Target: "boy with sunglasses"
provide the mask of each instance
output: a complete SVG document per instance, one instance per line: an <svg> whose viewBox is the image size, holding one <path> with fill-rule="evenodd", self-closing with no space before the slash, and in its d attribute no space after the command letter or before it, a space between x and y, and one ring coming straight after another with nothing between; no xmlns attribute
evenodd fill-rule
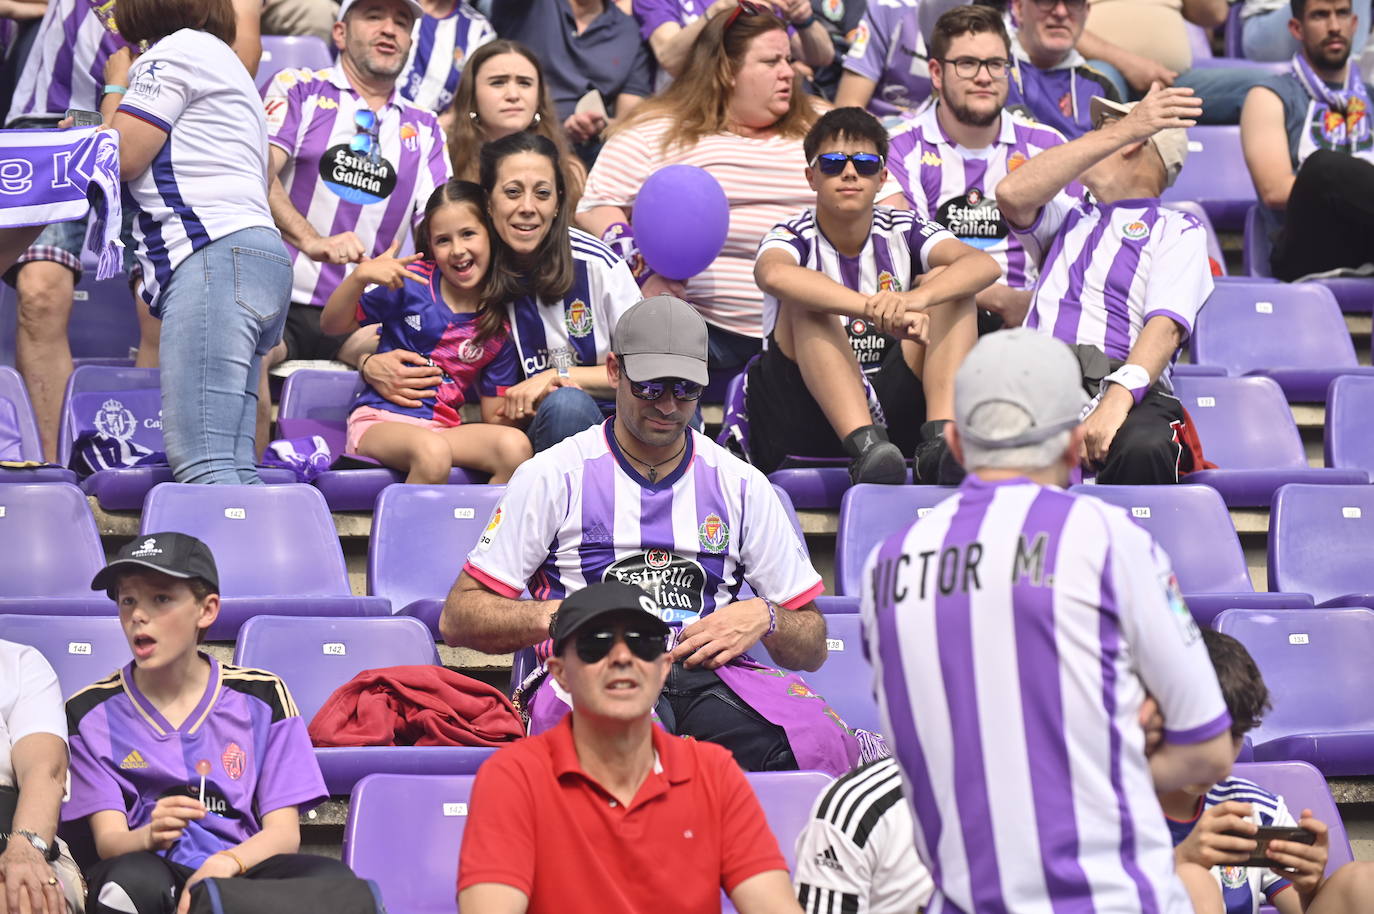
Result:
<svg viewBox="0 0 1374 914"><path fill-rule="evenodd" d="M816 205L766 234L756 259L755 276L764 297L765 350L749 371L746 404L750 421L750 458L765 473L777 468L785 457L849 457L853 482L900 484L906 479L905 459L919 453L917 482L957 482L939 475L942 422L953 417L953 374L976 338L974 295L997 279L1000 272L993 258L958 240L938 223L873 203L886 178L887 133L870 113L853 107L832 110L820 119L804 139L807 181L816 193Z"/></svg>
<svg viewBox="0 0 1374 914"><path fill-rule="evenodd" d="M547 627L554 646L548 670L570 697L574 708L555 728L501 750L478 771L458 869L459 906L464 910L517 914L546 911L627 914L658 909L670 898L674 911L719 910L722 888L740 912L797 912L784 861L752 789L727 750L707 743L673 738L650 717L671 666L666 647L669 630L655 601L639 587L609 580L585 588L563 601Z"/></svg>

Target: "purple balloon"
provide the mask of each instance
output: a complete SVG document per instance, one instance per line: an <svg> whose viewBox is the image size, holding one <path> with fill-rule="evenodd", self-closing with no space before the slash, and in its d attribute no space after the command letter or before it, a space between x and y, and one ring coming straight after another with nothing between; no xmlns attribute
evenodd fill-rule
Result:
<svg viewBox="0 0 1374 914"><path fill-rule="evenodd" d="M722 251L729 229L729 203L719 183L705 170L695 166L676 164L664 167L653 173L642 185L633 208L632 223L637 244L646 264L657 273L673 280L687 280L704 270Z"/></svg>

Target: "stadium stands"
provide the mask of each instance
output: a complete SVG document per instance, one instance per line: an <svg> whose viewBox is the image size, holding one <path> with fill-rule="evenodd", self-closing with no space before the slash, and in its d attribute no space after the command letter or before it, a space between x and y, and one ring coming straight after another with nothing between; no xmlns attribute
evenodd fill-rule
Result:
<svg viewBox="0 0 1374 914"><path fill-rule="evenodd" d="M54 668L64 698L109 675L129 662L131 652L117 615L98 616L0 615L0 639L29 645L38 649Z"/></svg>
<svg viewBox="0 0 1374 914"><path fill-rule="evenodd" d="M1341 376L1333 381L1328 393L1324 425L1324 453L1326 465L1331 467L1362 470L1374 473L1374 426L1369 420L1374 414L1374 378L1354 376Z"/></svg>
<svg viewBox="0 0 1374 914"><path fill-rule="evenodd" d="M265 90L276 74L281 70L289 68L299 68L318 69L332 67L333 55L328 45L321 38L311 35L290 36L272 35L263 35L261 39L262 51L255 82L260 92Z"/></svg>
<svg viewBox="0 0 1374 914"><path fill-rule="evenodd" d="M1274 493L1268 544L1268 575L1271 589L1310 593L1319 606L1374 606L1374 485L1341 486L1285 485Z"/></svg>
<svg viewBox="0 0 1374 914"><path fill-rule="evenodd" d="M826 661L818 671L801 673L806 683L830 705L850 727L878 732L882 730L878 705L874 697L872 668L863 653L860 620L858 614L839 614L827 616L827 634L829 653Z"/></svg>
<svg viewBox="0 0 1374 914"><path fill-rule="evenodd" d="M1270 263L1271 244L1259 206L1255 205L1247 211L1244 224L1242 265L1244 272L1252 276L1264 278L1271 276ZM1343 313L1368 314L1374 311L1374 277L1338 276L1310 280L1302 284L1316 284L1327 288L1333 293Z"/></svg>
<svg viewBox="0 0 1374 914"><path fill-rule="evenodd" d="M0 613L83 615L114 614L114 606L104 595L91 592L89 583L106 561L93 515L83 493L71 483L47 483L17 483L0 486Z"/></svg>
<svg viewBox="0 0 1374 914"><path fill-rule="evenodd" d="M1256 193L1248 172L1244 167L1239 126L1197 126L1189 129L1189 158L1176 183L1161 195L1165 202L1190 201L1201 205L1216 228L1225 231L1238 230L1244 225L1247 210L1256 202Z"/></svg>
<svg viewBox="0 0 1374 914"><path fill-rule="evenodd" d="M946 487L932 486L898 487L865 484L851 487L844 493L840 511L835 553L835 589L838 594L854 596L860 594L862 566L872 549L888 536L915 522L931 508L951 495L954 490Z"/></svg>
<svg viewBox="0 0 1374 914"><path fill-rule="evenodd" d="M93 269L87 272L77 284L74 291L72 312L68 325L68 337L73 358L80 364L85 361L130 365L139 342L139 329L133 300L126 277L120 276L106 280L97 280ZM13 287L8 284L0 284L0 364L14 365L16 361L17 304Z"/></svg>

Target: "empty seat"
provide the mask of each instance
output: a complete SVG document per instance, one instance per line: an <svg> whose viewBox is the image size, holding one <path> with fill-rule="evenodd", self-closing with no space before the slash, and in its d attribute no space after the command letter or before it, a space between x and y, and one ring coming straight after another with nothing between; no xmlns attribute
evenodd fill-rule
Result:
<svg viewBox="0 0 1374 914"><path fill-rule="evenodd" d="M1217 286L1198 315L1191 342L1191 357L1195 363L1222 366L1232 375L1271 376L1280 386L1292 402L1325 402L1331 381L1342 375L1374 376L1374 368L1359 366L1346 322L1333 295L1326 287L1309 283L1226 283Z"/></svg>
<svg viewBox="0 0 1374 914"><path fill-rule="evenodd" d="M1310 593L1319 606L1374 606L1374 485L1334 486L1286 485L1276 491L1271 512L1268 545L1268 574L1271 589Z"/></svg>
<svg viewBox="0 0 1374 914"><path fill-rule="evenodd" d="M852 485L847 466L818 461L816 466L783 468L769 474L770 482L787 493L795 509L802 510L835 510L840 504L844 494Z"/></svg>
<svg viewBox="0 0 1374 914"><path fill-rule="evenodd" d="M1374 413L1374 378L1352 375L1335 378L1329 390L1324 426L1324 448L1326 466L1331 467L1361 470L1374 473L1374 423L1369 422Z"/></svg>
<svg viewBox="0 0 1374 914"><path fill-rule="evenodd" d="M131 658L128 642L116 615L90 617L34 615L0 615L0 640L30 645L41 652L55 671L64 699L127 664Z"/></svg>
<svg viewBox="0 0 1374 914"><path fill-rule="evenodd" d="M1187 482L1210 485L1220 492L1228 507L1265 507L1269 504L1275 489L1286 483L1306 482L1316 484L1363 484L1369 481L1367 473L1353 469L1310 468L1294 418L1281 389L1273 379L1261 377L1181 377L1174 379L1175 391L1196 425L1206 458L1218 465L1219 469L1194 471L1185 478Z"/></svg>
<svg viewBox="0 0 1374 914"><path fill-rule="evenodd" d="M1270 277L1272 273L1270 267L1271 245L1264 219L1259 206L1255 205L1247 212L1244 226L1243 249L1243 270L1254 277ZM1304 281L1303 285L1314 284L1327 288L1334 296L1343 312L1367 314L1374 310L1374 277L1362 276L1337 276Z"/></svg>
<svg viewBox="0 0 1374 914"><path fill-rule="evenodd" d="M255 80L258 90L263 93L279 70L290 68L323 69L332 65L332 53L323 39L313 35L282 36L278 35L262 35L261 40L262 52Z"/></svg>
<svg viewBox="0 0 1374 914"><path fill-rule="evenodd" d="M1218 612L1230 608L1296 608L1313 605L1308 594L1255 593L1238 537L1226 507L1217 491L1209 486L1181 484L1172 486L1122 486L1092 485L1071 487L1073 492L1096 497L1128 510L1136 523L1147 529L1168 555L1189 609L1200 624L1207 626Z"/></svg>
<svg viewBox="0 0 1374 914"><path fill-rule="evenodd" d="M957 490L951 487L929 486L890 486L862 484L846 490L841 503L835 552L835 577L837 594L858 595L861 591L862 566L872 549L888 536L903 529L928 513L929 509L953 495Z"/></svg>
<svg viewBox="0 0 1374 914"><path fill-rule="evenodd" d="M76 486L65 482L0 485L0 597L8 598L0 612L43 612L43 609L21 610L9 604L15 600L37 604L45 599L73 597L95 604L102 613L113 613L113 607L105 597L90 591L90 581L104 565L104 554L94 518L85 497Z"/></svg>
<svg viewBox="0 0 1374 914"><path fill-rule="evenodd" d="M35 414L25 383L17 371L9 366L0 365L0 460L42 462L44 457ZM77 482L76 474L64 467L46 466L30 468L6 468L0 475L0 483L57 481L73 483Z"/></svg>
<svg viewBox="0 0 1374 914"><path fill-rule="evenodd" d="M1279 610L1228 610L1216 617L1215 628L1240 640L1254 659L1270 691L1273 709L1266 713L1260 727L1250 732L1256 761L1307 761L1329 776L1353 776L1374 774L1374 705L1367 700L1374 688L1374 611L1359 608Z"/></svg>
<svg viewBox="0 0 1374 914"><path fill-rule="evenodd" d="M1217 229L1224 231L1239 230L1244 223L1247 210L1256 203L1256 193L1248 171L1244 166L1239 126L1196 126L1188 130L1189 160L1176 183L1161 194L1165 201L1194 201L1202 206Z"/></svg>
<svg viewBox="0 0 1374 914"><path fill-rule="evenodd" d="M807 684L829 704L851 728L860 728L877 732L882 730L878 705L874 697L872 668L862 652L861 617L856 613L826 616L828 648L828 658L819 670L800 674Z"/></svg>
<svg viewBox="0 0 1374 914"><path fill-rule="evenodd" d="M217 559L223 603L220 615L208 633L211 639L232 639L245 620L257 614L280 615L350 616L389 615L390 603L382 597L352 595L341 549L330 512L318 490L302 483L271 486L195 485L164 483L149 491L142 516L142 532L175 531L190 534L205 541Z"/></svg>
<svg viewBox="0 0 1374 914"><path fill-rule="evenodd" d="M1238 762L1233 769L1233 776L1250 780L1283 799L1295 820L1300 817L1303 809L1310 809L1315 817L1328 826L1329 848L1326 875L1330 876L1335 870L1354 859L1347 831L1326 780L1320 771L1308 763L1300 761Z"/></svg>
<svg viewBox="0 0 1374 914"><path fill-rule="evenodd" d="M446 485L430 486L395 484L385 487L377 501L373 516L368 556L368 592L389 599L394 611L421 619L437 637L441 607L468 553L474 547L506 489L504 485ZM452 560L435 562L435 552Z"/></svg>

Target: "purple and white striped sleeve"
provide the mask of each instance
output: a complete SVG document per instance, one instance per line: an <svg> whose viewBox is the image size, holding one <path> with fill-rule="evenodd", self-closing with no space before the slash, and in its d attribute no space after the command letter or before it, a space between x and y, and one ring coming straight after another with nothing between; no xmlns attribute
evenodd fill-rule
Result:
<svg viewBox="0 0 1374 914"><path fill-rule="evenodd" d="M1143 320L1147 322L1154 316L1167 316L1180 326L1184 340L1190 336L1198 313L1212 291L1214 286L1208 259L1206 237L1200 223L1191 215L1160 210L1162 225L1157 228L1162 234L1157 243L1146 285Z"/></svg>

